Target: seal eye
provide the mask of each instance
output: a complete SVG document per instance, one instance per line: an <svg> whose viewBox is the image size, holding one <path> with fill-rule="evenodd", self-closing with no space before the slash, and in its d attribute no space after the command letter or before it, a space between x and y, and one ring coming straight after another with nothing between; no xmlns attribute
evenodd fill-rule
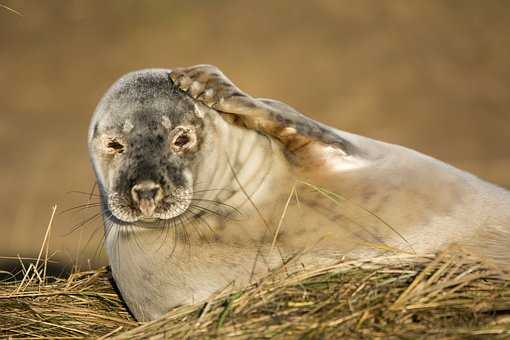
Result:
<svg viewBox="0 0 510 340"><path fill-rule="evenodd" d="M108 141L107 146L108 150L112 153L123 153L124 149L124 147L119 141L115 139L110 139L112 140Z"/></svg>
<svg viewBox="0 0 510 340"><path fill-rule="evenodd" d="M171 149L176 153L180 154L186 151L192 151L195 147L197 143L197 139L194 127L190 126L177 126L171 133Z"/></svg>
<svg viewBox="0 0 510 340"><path fill-rule="evenodd" d="M183 147L184 146L190 142L190 137L185 134L180 134L174 141L174 145L179 147Z"/></svg>

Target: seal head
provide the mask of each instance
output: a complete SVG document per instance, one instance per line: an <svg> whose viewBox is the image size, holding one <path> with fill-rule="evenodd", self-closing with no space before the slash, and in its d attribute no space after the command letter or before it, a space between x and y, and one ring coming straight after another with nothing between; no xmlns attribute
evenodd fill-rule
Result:
<svg viewBox="0 0 510 340"><path fill-rule="evenodd" d="M89 147L103 201L103 215L119 224L139 222L143 223L171 219L185 212L190 204L193 191L193 160L196 156L202 142L203 120L192 100L172 86L168 70L143 70L125 75L107 93L96 109L90 128L89 137Z"/></svg>

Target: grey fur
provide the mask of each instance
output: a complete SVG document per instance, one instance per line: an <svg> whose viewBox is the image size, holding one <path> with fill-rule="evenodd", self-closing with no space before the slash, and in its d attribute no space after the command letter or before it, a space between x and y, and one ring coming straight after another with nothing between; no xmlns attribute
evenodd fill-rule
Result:
<svg viewBox="0 0 510 340"><path fill-rule="evenodd" d="M158 317L174 306L202 301L227 286L243 286L299 253L298 266L332 263L344 257L367 257L392 252L428 253L437 251L453 243L458 243L502 266L510 266L510 192L449 165L404 147L388 144L334 129L316 122L283 103L250 97L238 89L216 68L207 65L175 70L145 70L128 74L113 85L100 102L92 119L89 132L89 148L103 203L106 245L114 277L127 304L138 320L150 320ZM115 213L116 206L131 205L130 188L136 183L147 180L160 184L167 195L159 209L161 215L153 221L143 219L135 207L131 207L130 213ZM177 131L192 131L191 148L183 150L173 147Z"/></svg>

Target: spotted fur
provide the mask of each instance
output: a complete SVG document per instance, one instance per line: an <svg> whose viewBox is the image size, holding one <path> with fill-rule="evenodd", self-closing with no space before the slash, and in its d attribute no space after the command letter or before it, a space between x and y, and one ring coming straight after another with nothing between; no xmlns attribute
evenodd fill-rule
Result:
<svg viewBox="0 0 510 340"><path fill-rule="evenodd" d="M153 320L175 306L203 301L226 287L244 286L274 268L286 265L289 271L297 267L331 263L347 257L357 258L392 253L433 253L453 243L458 243L504 267L510 267L510 192L437 160L409 149L337 130L314 121L287 105L273 100L254 98L239 89L214 66L200 65L195 67L172 70L144 70L128 74L115 83L100 102L92 119L89 132L89 148L103 203L106 246L113 275L129 308L139 320ZM134 184L146 181L159 185L166 196L156 208L153 220L142 218L130 195ZM190 148L181 148L174 143L181 132L194 135L181 141Z"/></svg>

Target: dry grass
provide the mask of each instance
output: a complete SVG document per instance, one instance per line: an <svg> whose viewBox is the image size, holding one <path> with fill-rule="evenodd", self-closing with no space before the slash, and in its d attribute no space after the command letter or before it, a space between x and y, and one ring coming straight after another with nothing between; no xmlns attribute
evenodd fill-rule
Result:
<svg viewBox="0 0 510 340"><path fill-rule="evenodd" d="M18 292L18 284L11 283L0 285L0 292L0 336L19 338L56 337L63 338L97 336L106 334L121 326L129 328L134 328L138 324L130 317L119 296L112 288L106 268L74 274L66 279L55 279L43 284L33 284Z"/></svg>
<svg viewBox="0 0 510 340"><path fill-rule="evenodd" d="M431 337L450 338L492 336L503 338L510 337L510 281L504 279L504 275L475 257L457 250L426 258L422 256L390 257L361 261L343 262L331 267L319 269L307 269L291 275L272 275L243 291L224 293L205 303L177 308L159 320L141 325L134 321L111 284L109 273L105 268L74 274L65 279L36 278L20 288L20 282L3 283L0 287L0 336L17 338L46 337L66 338L111 336L128 339L156 336L171 338L206 338L215 337L258 338L274 337L281 338L396 337L400 338Z"/></svg>

